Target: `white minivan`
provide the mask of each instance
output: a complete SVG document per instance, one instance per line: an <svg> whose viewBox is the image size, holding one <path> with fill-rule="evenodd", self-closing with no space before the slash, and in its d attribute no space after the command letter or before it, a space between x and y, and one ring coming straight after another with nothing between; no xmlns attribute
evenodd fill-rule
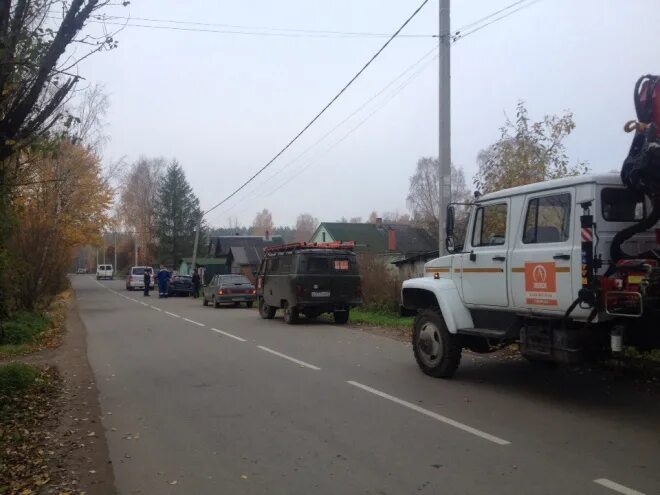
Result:
<svg viewBox="0 0 660 495"><path fill-rule="evenodd" d="M126 280L126 290L144 289L144 276L145 270L149 270L151 273L151 277L150 288L154 288L154 278L153 271L152 267L146 266L133 266L129 268Z"/></svg>
<svg viewBox="0 0 660 495"><path fill-rule="evenodd" d="M97 280L102 279L108 279L112 280L114 275L113 266L110 264L103 264L97 266L96 277Z"/></svg>

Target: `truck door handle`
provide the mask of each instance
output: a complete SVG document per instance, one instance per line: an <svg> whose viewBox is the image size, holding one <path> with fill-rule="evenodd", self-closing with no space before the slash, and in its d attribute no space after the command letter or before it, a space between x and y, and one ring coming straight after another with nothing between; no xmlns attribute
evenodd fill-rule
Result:
<svg viewBox="0 0 660 495"><path fill-rule="evenodd" d="M571 256L567 254L563 254L559 253L561 254L555 254L553 257L553 259L560 260L570 260Z"/></svg>
<svg viewBox="0 0 660 495"><path fill-rule="evenodd" d="M506 261L506 258L503 256L495 256L491 259L495 261L500 261L502 262Z"/></svg>

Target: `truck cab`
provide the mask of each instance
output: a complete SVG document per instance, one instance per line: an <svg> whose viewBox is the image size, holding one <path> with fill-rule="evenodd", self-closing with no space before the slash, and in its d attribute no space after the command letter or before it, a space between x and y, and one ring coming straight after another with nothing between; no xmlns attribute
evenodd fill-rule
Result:
<svg viewBox="0 0 660 495"><path fill-rule="evenodd" d="M515 342L519 343L522 354L531 361L575 362L603 352L611 342L613 331L625 333L631 343L637 337L648 342L648 333L657 331L658 300L640 293L638 309L636 296L617 296L632 300L633 311L628 307L627 314L618 314L612 298L605 297L604 286L618 288L601 279L610 269L610 248L616 233L642 220L649 212L649 205L643 194L626 189L617 173L564 178L512 188L480 196L470 206L464 242L450 254L427 262L424 277L405 281L402 288L402 307L417 314L413 336L413 346L417 362L425 373L441 377L451 377L459 365L462 349L467 348L477 352L491 352ZM652 229L637 234L622 245L626 253L642 260L644 273L657 273L657 264L643 262L657 246L656 231ZM452 236L451 210L448 217L448 239ZM642 299L651 304L645 310Z"/></svg>

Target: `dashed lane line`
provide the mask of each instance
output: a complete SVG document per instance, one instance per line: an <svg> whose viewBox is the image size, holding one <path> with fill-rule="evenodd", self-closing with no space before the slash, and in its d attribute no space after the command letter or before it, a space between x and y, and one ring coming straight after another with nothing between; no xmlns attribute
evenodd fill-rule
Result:
<svg viewBox="0 0 660 495"><path fill-rule="evenodd" d="M274 350L264 346L259 345L258 348L264 351L268 352L277 356L295 363L300 365L300 366L309 368L318 371L322 369L316 366L294 358L286 355Z"/></svg>
<svg viewBox="0 0 660 495"><path fill-rule="evenodd" d="M212 331L219 334L232 338L241 342L246 342L246 339L237 336L225 331L214 328L211 328L211 332Z"/></svg>
<svg viewBox="0 0 660 495"><path fill-rule="evenodd" d="M150 308L160 312L164 311L162 309L156 306L150 305Z"/></svg>
<svg viewBox="0 0 660 495"><path fill-rule="evenodd" d="M203 327L206 325L204 324L187 318L182 318L183 320L198 326Z"/></svg>
<svg viewBox="0 0 660 495"><path fill-rule="evenodd" d="M349 384L368 392L396 403L417 412L476 436L502 446L511 444L511 442L469 426L460 422L421 407L417 405L393 396L358 382L352 381L347 381Z"/></svg>
<svg viewBox="0 0 660 495"><path fill-rule="evenodd" d="M624 495L645 495L645 494L636 490L632 489L620 484L605 478L594 479L595 483Z"/></svg>
<svg viewBox="0 0 660 495"><path fill-rule="evenodd" d="M172 313L168 311L164 311L164 313L169 315L173 317L180 318L180 315L173 313Z"/></svg>

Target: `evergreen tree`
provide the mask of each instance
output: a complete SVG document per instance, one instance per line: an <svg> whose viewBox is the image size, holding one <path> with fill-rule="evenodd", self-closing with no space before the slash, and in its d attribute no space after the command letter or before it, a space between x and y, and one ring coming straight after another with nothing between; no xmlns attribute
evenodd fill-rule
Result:
<svg viewBox="0 0 660 495"><path fill-rule="evenodd" d="M198 199L187 182L184 171L175 159L168 167L160 182L157 196L155 217L155 235L158 245L158 254L161 263L177 268L179 263L182 258L191 256L194 242L195 231L201 212Z"/></svg>

